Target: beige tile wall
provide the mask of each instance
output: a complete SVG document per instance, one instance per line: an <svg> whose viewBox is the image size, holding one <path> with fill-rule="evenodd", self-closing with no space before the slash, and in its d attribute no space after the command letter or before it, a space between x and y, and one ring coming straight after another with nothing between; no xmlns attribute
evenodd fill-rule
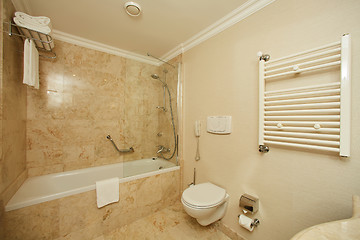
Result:
<svg viewBox="0 0 360 240"><path fill-rule="evenodd" d="M119 162L152 157L156 155L157 146L160 140L157 135L159 128L159 119L162 113L155 107L162 104L162 91L161 84L149 76L154 73L160 74L162 67L155 66L81 47L59 41L55 41L56 60L40 59L40 91L28 88L27 95L27 121L27 165L29 176L34 176ZM109 133L120 148L134 147L135 153L119 154L105 137Z"/></svg>
<svg viewBox="0 0 360 240"><path fill-rule="evenodd" d="M134 221L173 204L180 199L180 170L174 171L119 184L120 200L118 203L111 204L99 209L96 207L96 194L95 190L39 204L8 212L5 213L5 239L13 240L48 239L92 239L103 234L109 233L112 230Z"/></svg>
<svg viewBox="0 0 360 240"><path fill-rule="evenodd" d="M26 178L26 162L25 158L26 150L25 151L26 141L25 137L26 129L26 89L22 84L22 41L18 38L14 36L10 37L7 33L3 32L3 29L8 29L8 25L4 23L9 21L14 11L15 11L11 1L1 1L0 5L1 17L1 32L0 55L1 61L0 101L0 219L1 219L3 206L11 197Z"/></svg>

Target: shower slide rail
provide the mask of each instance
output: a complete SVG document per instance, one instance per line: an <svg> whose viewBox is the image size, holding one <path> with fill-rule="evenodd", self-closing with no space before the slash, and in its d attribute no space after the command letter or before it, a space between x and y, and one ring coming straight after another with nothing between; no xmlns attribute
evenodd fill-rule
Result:
<svg viewBox="0 0 360 240"><path fill-rule="evenodd" d="M275 145L339 153L340 156L350 157L350 138L351 98L351 38L350 34L344 34L340 41L288 56L268 61L270 57L266 55L261 55L259 63L259 151L268 152L268 145ZM301 85L301 87L278 89L282 80L294 82L303 80L298 77L305 73L317 74L336 70L340 67L340 81L323 82ZM275 82L274 89L267 90L268 85Z"/></svg>

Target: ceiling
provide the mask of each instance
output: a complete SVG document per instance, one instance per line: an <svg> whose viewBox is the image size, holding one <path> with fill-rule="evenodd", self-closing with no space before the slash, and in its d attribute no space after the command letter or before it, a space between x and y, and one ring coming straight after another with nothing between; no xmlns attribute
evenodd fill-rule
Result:
<svg viewBox="0 0 360 240"><path fill-rule="evenodd" d="M221 19L250 2L258 2L262 0L228 0L224 1L218 0L133 0L141 6L142 12L139 17L132 17L126 14L124 10L124 4L127 0L13 0L16 9L35 16L47 16L51 18L53 29L57 32L61 32L109 46L118 49L141 55L151 54L159 57L163 57L200 32Z"/></svg>

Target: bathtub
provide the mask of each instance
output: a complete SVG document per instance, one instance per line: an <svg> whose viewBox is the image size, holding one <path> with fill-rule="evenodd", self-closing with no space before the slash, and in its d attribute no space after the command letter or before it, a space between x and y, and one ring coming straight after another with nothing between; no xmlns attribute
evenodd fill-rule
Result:
<svg viewBox="0 0 360 240"><path fill-rule="evenodd" d="M119 178L119 183L127 182L130 181L180 169L180 167L166 160L155 158L148 159L144 159L96 167L51 174L28 178L19 189L7 204L5 207L5 211L9 211L60 198L94 190L96 181L117 177Z"/></svg>

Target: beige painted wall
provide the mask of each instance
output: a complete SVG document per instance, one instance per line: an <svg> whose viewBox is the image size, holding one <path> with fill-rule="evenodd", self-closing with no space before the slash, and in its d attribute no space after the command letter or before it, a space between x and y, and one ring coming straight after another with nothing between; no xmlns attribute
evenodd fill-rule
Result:
<svg viewBox="0 0 360 240"><path fill-rule="evenodd" d="M278 0L265 8L214 37L184 53L183 57L184 71L184 186L192 181L194 167L197 168L197 183L210 181L227 189L230 196L230 203L223 222L241 235L250 240L271 239L277 240L288 239L302 229L318 223L351 217L351 194L360 194L360 151L359 147L360 133L359 117L360 113L359 77L360 51L359 45L360 37L360 2L356 0L326 0L314 1ZM342 33L352 33L352 121L351 158L341 159L334 155L273 147L268 154L258 153L258 59L256 55L258 51L269 53L273 59L340 40ZM237 201L244 192L260 196L260 210L254 217L260 218L261 224L252 234L237 224L237 216L240 212ZM224 136L205 133L206 117L213 115L231 115L233 119L233 132L229 135ZM195 120L201 120L203 125L200 147L201 158L200 162L195 162L196 141L193 128Z"/></svg>

